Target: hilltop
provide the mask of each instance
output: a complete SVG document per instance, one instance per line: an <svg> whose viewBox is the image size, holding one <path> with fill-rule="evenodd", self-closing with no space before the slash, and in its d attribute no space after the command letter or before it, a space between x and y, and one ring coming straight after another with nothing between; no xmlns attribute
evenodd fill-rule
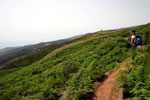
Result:
<svg viewBox="0 0 150 100"><path fill-rule="evenodd" d="M108 72L112 70L116 70L120 68L120 64L124 64L122 63L130 57L130 63L126 62L124 66L127 70L120 70L117 75L118 79L117 81L121 84L116 88L123 88L122 94L124 99L133 100L149 100L150 96L150 90L149 92L150 84L150 73L149 75L150 70L149 63L148 59L150 58L149 53L150 55L150 24L141 25L137 26L113 30L101 31L90 33L66 43L46 53L46 55L26 66L22 66L16 67L18 63L13 68L5 69L0 69L0 99L5 100L15 99L16 100L92 100L95 92L93 87L96 81L100 84L104 82ZM130 30L136 30L138 34L142 36L144 46L142 48L132 49L127 49L126 44L130 36ZM21 59L22 63L27 60ZM114 94L113 93L108 96L112 97ZM41 49L37 54L42 51L42 47ZM31 60L34 54L32 53ZM44 50L45 51L51 48L49 48Z"/></svg>

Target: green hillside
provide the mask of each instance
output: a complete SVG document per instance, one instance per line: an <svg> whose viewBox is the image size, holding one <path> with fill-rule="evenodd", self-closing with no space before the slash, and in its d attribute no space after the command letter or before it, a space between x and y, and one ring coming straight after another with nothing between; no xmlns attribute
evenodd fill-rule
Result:
<svg viewBox="0 0 150 100"><path fill-rule="evenodd" d="M134 67L133 68L128 75L125 71L120 74L120 81L122 82L122 86L124 90L125 99L134 100L149 100L150 96L150 71L148 59L150 58L149 54L150 50L149 43L150 45L150 24L143 25L115 30L97 32L88 34L72 42L65 45L61 45L57 50L56 48L41 60L39 59L34 62L31 56L31 62L32 64L28 66L23 66L25 65L21 63L26 63L26 61L18 62L18 63L20 67L18 67L7 69L0 69L0 100L63 100L64 94L67 98L67 100L90 100L91 96L93 92L92 84L97 81L101 82L103 80L104 74L115 67L124 60L128 57L132 57ZM142 36L144 45L142 48L138 48L134 50L125 48L128 41L124 38L130 37L129 31L134 29ZM39 57L36 54L35 57ZM23 65L22 68L20 65Z"/></svg>
<svg viewBox="0 0 150 100"><path fill-rule="evenodd" d="M18 67L22 67L27 66L33 63L34 62L35 62L41 59L48 54L54 50L62 46L70 43L76 40L72 40L72 41L60 43L58 44L53 44L39 48L40 49L36 49L22 56L18 57L15 58L8 61L3 64L3 69L13 68Z"/></svg>

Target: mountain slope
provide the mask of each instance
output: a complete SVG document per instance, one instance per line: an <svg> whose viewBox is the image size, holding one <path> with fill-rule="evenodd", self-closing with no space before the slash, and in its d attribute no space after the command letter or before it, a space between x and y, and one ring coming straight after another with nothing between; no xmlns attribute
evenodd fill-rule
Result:
<svg viewBox="0 0 150 100"><path fill-rule="evenodd" d="M29 56L33 50L34 53L35 52L39 50L40 48L43 49L49 47L47 46L51 47L54 46L54 48L58 45L59 47L59 45L64 43L65 45L65 42L69 42L70 40L70 42L83 36L82 35L78 36L75 36L70 38L58 40L56 41L46 42L38 43L40 44L29 45L21 47L10 47L2 49L0 49L0 64L3 64L7 62L7 61L11 62L13 61L8 61L17 57L23 56L29 53L30 53Z"/></svg>
<svg viewBox="0 0 150 100"><path fill-rule="evenodd" d="M62 95L66 95L68 100L89 100L92 95L93 91L92 84L97 81L101 82L106 72L112 69L128 57L132 56L132 52L125 47L127 42L124 38L129 36L128 32L132 29L136 29L140 33L143 38L143 42L145 45L149 43L147 39L149 35L150 24L144 25L116 30L114 30L103 32L97 32L93 34L88 34L77 40L72 43L73 44L65 47L61 49L59 48L54 52L49 54L45 57L39 61L35 62L29 66L25 67L21 67L7 70L7 69L0 71L0 99L6 100L11 99L21 99L30 100L34 99L41 100L53 100L62 99ZM137 49L138 52L142 49ZM148 49L144 49L145 52Z"/></svg>

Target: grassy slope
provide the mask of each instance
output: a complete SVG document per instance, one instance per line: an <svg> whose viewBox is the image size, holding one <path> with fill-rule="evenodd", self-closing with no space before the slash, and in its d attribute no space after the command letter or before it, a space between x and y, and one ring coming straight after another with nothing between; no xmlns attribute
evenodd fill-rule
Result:
<svg viewBox="0 0 150 100"><path fill-rule="evenodd" d="M119 78L122 84L122 86L124 89L124 99L129 100L150 100L150 61L149 63L150 55L150 24L146 26L143 29L139 30L139 31L143 38L143 42L144 46L131 51L132 57L132 66L128 66L129 69L126 71L121 72Z"/></svg>
<svg viewBox="0 0 150 100"><path fill-rule="evenodd" d="M150 55L149 55L150 53L149 48L150 50L150 46L146 45L144 47L136 49L132 55L132 67L131 65L129 66L128 64L128 70L126 71L122 71L120 74L119 79L122 84L122 86L124 89L124 99L129 100L149 100L150 98L150 65L149 58L150 60Z"/></svg>
<svg viewBox="0 0 150 100"><path fill-rule="evenodd" d="M15 58L8 61L3 64L3 68L5 69L9 68L22 67L27 66L33 63L34 62L35 62L41 59L49 53L51 53L53 51L54 51L53 53L54 53L56 52L53 50L58 49L56 51L61 50L62 47L63 49L65 44L65 48L68 47L84 42L90 39L91 39L91 35L87 35L82 38L77 39L67 42L59 44L50 45L40 48L36 50L33 50L33 51L26 54L22 56L18 57ZM97 32L98 34L95 33L93 37L92 35L92 38L96 38L94 37L99 38L95 36L99 36L100 33L102 35L100 36L105 36L106 31L104 32ZM59 49L56 48L61 48ZM81 40L83 41L80 41ZM67 45L68 44L70 45Z"/></svg>
<svg viewBox="0 0 150 100"><path fill-rule="evenodd" d="M126 42L123 38L129 35L128 34L129 30L134 29L140 32L140 30L145 30L143 29L149 25L145 25L141 26L135 27L119 30L114 30L107 32L97 32L94 34L89 34L75 41L67 46L61 48L56 50L48 55L43 59L34 63L27 67L22 67L18 69L13 69L17 71L8 70L9 74L7 73L1 71L0 82L0 98L5 100L12 99L35 99L39 100L44 99L51 99L56 100L62 95L62 91L66 91L69 100L79 100L84 99L89 96L92 91L91 84L95 81L100 81L105 72L106 72L112 68L118 63L119 63L127 57L131 55L129 51L125 47Z"/></svg>
<svg viewBox="0 0 150 100"><path fill-rule="evenodd" d="M49 53L58 48L67 44L71 43L76 40L78 40L76 39L74 40L73 40L66 42L58 44L54 44L46 46L43 47L32 51L24 55L10 60L4 63L3 66L4 69L10 68L21 67L27 66L33 63L34 62L35 62L41 59Z"/></svg>

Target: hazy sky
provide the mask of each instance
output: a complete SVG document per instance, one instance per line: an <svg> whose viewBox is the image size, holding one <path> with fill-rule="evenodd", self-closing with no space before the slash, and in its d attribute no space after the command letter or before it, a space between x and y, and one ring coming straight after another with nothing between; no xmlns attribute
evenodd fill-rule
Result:
<svg viewBox="0 0 150 100"><path fill-rule="evenodd" d="M108 29L117 28L147 23L150 22L150 0L0 0L0 48L11 46L17 46L21 45L32 44L46 41L50 41L69 37L77 35L86 33L93 32L103 29Z"/></svg>

